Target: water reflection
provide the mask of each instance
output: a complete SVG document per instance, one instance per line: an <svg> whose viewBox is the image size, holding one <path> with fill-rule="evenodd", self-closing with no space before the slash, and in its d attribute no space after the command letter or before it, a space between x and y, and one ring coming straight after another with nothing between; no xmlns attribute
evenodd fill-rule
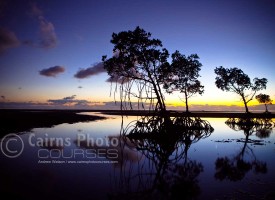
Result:
<svg viewBox="0 0 275 200"><path fill-rule="evenodd" d="M87 199L175 199L179 196L184 199L249 199L253 195L253 199L264 199L275 190L274 185L275 172L272 168L275 164L274 158L275 136L271 131L275 124L269 119L229 119L226 126L224 118L209 118L205 121L199 118L178 117L174 118L166 118L158 116L148 117L124 117L124 126L121 130L121 116L105 120L73 124L64 124L49 128L43 128L35 129L31 132L19 136L24 142L24 150L21 155L16 158L9 158L0 152L0 192L11 197L22 199ZM16 144L9 142L11 150L15 150ZM61 164L52 161L67 161ZM41 162L39 161L48 161L52 163ZM4 148L7 143L2 143Z"/></svg>
<svg viewBox="0 0 275 200"><path fill-rule="evenodd" d="M244 134L247 136L251 135L256 132L256 136L260 138L268 138L270 135L275 124L274 123L272 120L272 118L252 118L246 117L248 118L229 118L225 123L232 129L236 131L244 131Z"/></svg>
<svg viewBox="0 0 275 200"><path fill-rule="evenodd" d="M211 135L214 130L208 121L199 118L183 117L177 117L173 118L158 116L146 116L130 123L123 129L121 137L125 140L126 148L130 143L130 148L134 148L140 153L144 159L140 159L137 165L129 164L120 174L115 176L115 190L110 197L117 199L121 199L128 198L132 199L149 198L176 199L178 197L185 199L192 199L200 194L200 189L197 178L203 170L203 165L195 160L191 160L188 156L188 150L192 144Z"/></svg>
<svg viewBox="0 0 275 200"><path fill-rule="evenodd" d="M215 178L221 181L223 180L238 181L243 179L247 173L251 170L255 173L263 173L263 174L267 173L267 164L264 162L258 160L255 155L252 148L247 144L259 145L263 145L262 140L253 140L248 137L254 134L259 138L265 138L269 137L271 133L274 126L272 119L266 118L252 118L246 117L248 118L230 118L224 123L232 129L236 131L243 131L245 138L238 139L237 142L242 142L243 146L237 154L231 158L226 157L228 156L217 158L215 163L216 169Z"/></svg>
<svg viewBox="0 0 275 200"><path fill-rule="evenodd" d="M138 162L141 158L141 155L135 151L135 147L130 141L128 138L125 138L119 135L112 135L114 136L109 136L106 138L107 142L107 145L99 145L95 142L92 143L88 140L82 140L78 139L74 141L75 145L79 147L80 148L89 150L98 155L95 157L103 157L111 161L116 168L119 167L124 168L127 163L129 162L134 163ZM112 141L116 141L117 142L112 142Z"/></svg>

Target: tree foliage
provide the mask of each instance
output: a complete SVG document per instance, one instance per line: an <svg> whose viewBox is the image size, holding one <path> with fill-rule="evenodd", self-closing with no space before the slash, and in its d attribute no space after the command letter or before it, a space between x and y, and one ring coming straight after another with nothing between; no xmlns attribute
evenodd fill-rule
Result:
<svg viewBox="0 0 275 200"><path fill-rule="evenodd" d="M246 112L249 113L247 105L254 97L256 93L256 92L261 90L266 89L267 79L265 78L254 78L252 83L248 75L244 73L241 69L235 68L225 68L221 66L216 68L215 67L216 79L215 83L217 87L223 91L227 91L236 93L241 96L241 98L245 106Z"/></svg>
<svg viewBox="0 0 275 200"><path fill-rule="evenodd" d="M114 46L113 51L116 54L111 58L107 59L107 57L103 55L104 67L110 76L112 81L117 83L121 83L120 88L120 94L121 102L131 102L131 97L135 97L142 102L148 102L149 100L151 106L154 105L154 101L156 101L155 109L158 110L165 111L166 109L164 98L161 88L161 81L166 75L167 70L163 69L168 65L167 59L169 55L168 51L164 48L162 48L162 42L158 39L151 38L151 33L147 32L139 27L136 27L136 29L132 31L124 31L117 33L113 33L111 42ZM132 89L135 84L137 92Z"/></svg>
<svg viewBox="0 0 275 200"><path fill-rule="evenodd" d="M201 83L198 79L202 64L198 61L199 58L197 54L191 54L190 56L186 56L182 54L181 55L179 51L174 51L176 52L172 54L172 63L170 68L169 77L165 82L164 87L168 93L171 93L175 91L179 91L179 92L184 94L184 99L186 106L186 112L188 112L189 111L188 106L188 99L192 96L197 93L201 95L204 91L204 86L201 85Z"/></svg>
<svg viewBox="0 0 275 200"><path fill-rule="evenodd" d="M255 96L255 97L259 103L265 104L266 112L268 112L267 105L268 104L272 104L272 100L271 100L269 95L263 94L261 93Z"/></svg>

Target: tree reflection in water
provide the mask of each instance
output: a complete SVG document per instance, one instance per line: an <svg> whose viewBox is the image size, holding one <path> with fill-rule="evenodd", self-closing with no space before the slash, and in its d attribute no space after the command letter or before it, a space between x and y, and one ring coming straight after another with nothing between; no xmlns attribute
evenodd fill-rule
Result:
<svg viewBox="0 0 275 200"><path fill-rule="evenodd" d="M192 199L200 194L200 189L197 178L203 170L202 164L188 158L187 154L191 144L199 141L200 139L208 137L214 130L208 122L199 118L183 117L176 117L174 118L157 116L142 117L138 120L130 123L123 129L121 137L126 140L131 142L131 147L134 146L136 150L142 154L143 158L135 166L129 165L126 173L126 168L120 171L120 175L116 177L116 187L115 192L109 197L116 199L141 199L139 198L175 199L180 196L183 199ZM128 142L123 143L128 145Z"/></svg>
<svg viewBox="0 0 275 200"><path fill-rule="evenodd" d="M258 160L253 152L252 148L248 146L249 143L256 145L262 145L261 140L252 140L248 138L255 133L256 136L260 138L265 138L269 137L272 131L274 124L270 118L252 118L246 117L248 118L229 118L225 123L232 129L236 131L243 131L246 138L237 140L239 142L243 142L244 145L238 154L231 159L230 160L227 156L222 158L218 158L215 163L216 169L215 178L222 181L223 180L238 181L244 178L246 173L252 170L256 173L267 173L267 164Z"/></svg>

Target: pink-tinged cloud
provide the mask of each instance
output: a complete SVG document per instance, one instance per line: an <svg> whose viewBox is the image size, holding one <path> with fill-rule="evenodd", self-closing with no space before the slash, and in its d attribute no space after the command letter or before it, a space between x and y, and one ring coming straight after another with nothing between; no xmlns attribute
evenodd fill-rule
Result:
<svg viewBox="0 0 275 200"><path fill-rule="evenodd" d="M62 66L56 66L48 68L47 68L40 71L39 70L39 74L44 76L51 77L55 77L59 74L65 72L65 68Z"/></svg>
<svg viewBox="0 0 275 200"><path fill-rule="evenodd" d="M54 48L57 44L57 37L55 32L55 28L53 24L52 23L47 21L43 15L43 12L35 5L37 4L32 4L32 11L31 9L32 15L36 17L39 23L39 42L38 47L47 49ZM28 41L25 43L33 46L37 46L38 45L34 45L31 41Z"/></svg>
<svg viewBox="0 0 275 200"><path fill-rule="evenodd" d="M106 72L106 70L104 68L103 62L100 62L95 65L90 67L89 67L85 69L80 69L74 76L75 78L82 79L87 78L91 76L98 75L98 74Z"/></svg>
<svg viewBox="0 0 275 200"><path fill-rule="evenodd" d="M7 49L16 47L20 45L20 42L16 36L15 33L7 29L3 28L0 27L0 54L3 54Z"/></svg>

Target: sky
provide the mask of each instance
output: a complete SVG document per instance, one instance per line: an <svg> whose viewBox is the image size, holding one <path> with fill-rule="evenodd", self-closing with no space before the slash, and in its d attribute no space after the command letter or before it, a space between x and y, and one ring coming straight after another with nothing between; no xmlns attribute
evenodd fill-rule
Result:
<svg viewBox="0 0 275 200"><path fill-rule="evenodd" d="M80 0L76 1L34 0L0 0L0 108L68 108L113 109L117 107L114 102L114 97L110 95L110 83L106 81L109 75L102 69L101 59L103 55L112 56L113 45L110 43L112 32L133 30L138 26L152 33L152 37L160 39L171 55L176 49L186 55L197 53L203 66L200 72L201 77L199 79L206 90L202 96L197 95L189 100L190 110L244 110L242 103L236 94L219 90L215 85L215 68L221 66L230 68L235 67L242 69L252 79L256 77L268 79L267 89L261 92L270 95L271 99L275 99L275 78L274 74L275 64L275 0L210 0L206 1L164 0ZM177 93L172 95L165 94L168 109L184 109L184 102L180 101L181 94ZM254 100L248 104L256 107L258 103Z"/></svg>

